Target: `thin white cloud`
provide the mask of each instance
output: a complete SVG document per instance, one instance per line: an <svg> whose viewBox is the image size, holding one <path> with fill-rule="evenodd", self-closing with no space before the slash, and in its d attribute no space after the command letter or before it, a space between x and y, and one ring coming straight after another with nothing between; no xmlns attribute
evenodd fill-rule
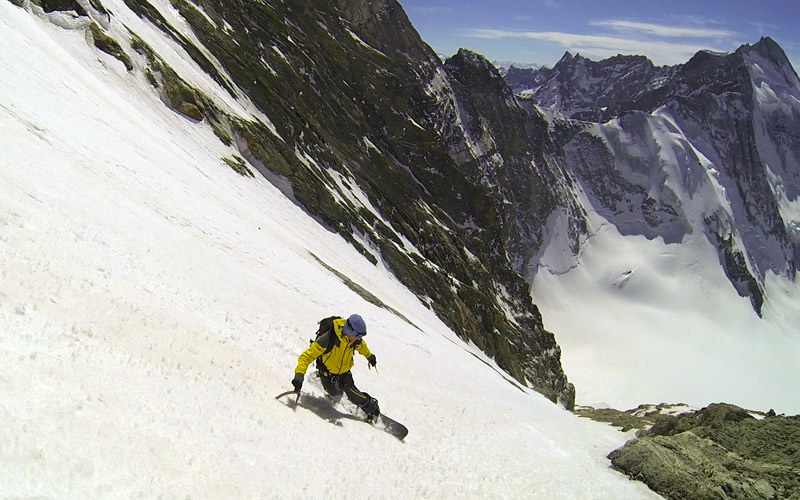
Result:
<svg viewBox="0 0 800 500"><path fill-rule="evenodd" d="M443 6L433 6L429 7L415 7L410 10L412 10L423 15L431 15L440 14L444 12L449 12L454 10L453 7Z"/></svg>
<svg viewBox="0 0 800 500"><path fill-rule="evenodd" d="M656 36L670 38L729 38L737 35L734 32L723 29L716 29L704 27L692 27L674 26L641 22L610 19L612 20L605 20L591 21L589 25L609 28L617 32L626 32L639 33L645 35Z"/></svg>
<svg viewBox="0 0 800 500"><path fill-rule="evenodd" d="M684 15L680 16L672 15L668 18L675 19L684 24L691 24L701 26L719 26L727 24L724 20L720 19L709 18L704 16L690 15Z"/></svg>
<svg viewBox="0 0 800 500"><path fill-rule="evenodd" d="M646 55L658 65L684 63L699 50L709 49L721 52L725 50L698 43L676 43L665 41L655 41L607 36L586 35L557 32L540 32L487 29L476 29L469 32L468 36L486 39L513 39L552 42L559 44L569 51L591 57L604 58L619 54L630 55Z"/></svg>
<svg viewBox="0 0 800 500"><path fill-rule="evenodd" d="M777 25L767 23L755 22L748 23L755 28L757 32L761 35L765 35L774 34L778 29Z"/></svg>

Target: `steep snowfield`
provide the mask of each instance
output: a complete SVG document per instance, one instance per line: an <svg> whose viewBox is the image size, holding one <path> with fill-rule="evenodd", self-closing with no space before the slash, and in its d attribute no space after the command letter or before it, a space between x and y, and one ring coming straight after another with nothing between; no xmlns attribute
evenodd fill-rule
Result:
<svg viewBox="0 0 800 500"><path fill-rule="evenodd" d="M126 73L121 63L87 45L82 30L66 31L0 0L0 432L0 496L56 498L480 498L658 498L649 489L610 470L605 455L631 436L566 412L535 393L515 387L474 347L463 344L382 267L373 267L339 237L323 229L265 180L240 177L219 159L234 152L223 147L205 124L193 124L166 109L139 74ZM384 412L406 423L411 432L404 443L351 418L346 405L327 407L312 376L307 383L306 407L294 410L272 397L288 388L297 356L307 345L316 320L331 313L347 314L358 311L368 320L368 343L377 356L379 372L369 371L361 358L354 369L357 384L380 400ZM406 316L415 326L363 300L310 256L311 252ZM124 16L122 3L113 9Z"/></svg>
<svg viewBox="0 0 800 500"><path fill-rule="evenodd" d="M649 240L643 236L622 236L613 225L596 215L592 219L593 236L588 239L577 264L565 264L557 238L541 262L551 265L540 270L534 280L533 296L545 319L545 327L554 332L562 350L562 364L576 388L578 404L630 409L644 402L684 402L696 407L722 401L757 410L773 409L790 414L800 413L800 397L797 393L800 361L800 285L769 274L766 281L767 300L760 320L746 298L739 297L719 266L718 254L703 235L687 235L681 243L667 244L660 238Z"/></svg>

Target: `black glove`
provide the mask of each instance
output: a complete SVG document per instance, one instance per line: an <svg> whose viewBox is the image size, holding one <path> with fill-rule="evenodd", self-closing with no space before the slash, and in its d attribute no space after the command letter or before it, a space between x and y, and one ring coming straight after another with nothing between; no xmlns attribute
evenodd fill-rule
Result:
<svg viewBox="0 0 800 500"><path fill-rule="evenodd" d="M376 356L373 354L371 354L367 359L369 366L374 367L376 367Z"/></svg>
<svg viewBox="0 0 800 500"><path fill-rule="evenodd" d="M297 392L299 392L303 384L304 376L302 373L296 373L295 376L292 381L292 384Z"/></svg>

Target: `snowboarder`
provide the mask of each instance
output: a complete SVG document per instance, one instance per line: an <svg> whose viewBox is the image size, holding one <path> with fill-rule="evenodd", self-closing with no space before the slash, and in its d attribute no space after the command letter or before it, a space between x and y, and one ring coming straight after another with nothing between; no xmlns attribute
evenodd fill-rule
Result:
<svg viewBox="0 0 800 500"><path fill-rule="evenodd" d="M367 393L361 391L356 387L350 370L354 365L354 352L357 351L366 358L371 367L376 367L376 356L372 354L363 338L366 334L366 324L360 315L354 314L345 319L336 317L321 320L318 338L312 342L310 347L299 356L294 378L291 382L298 393L304 381L304 376L310 364L315 360L318 374L325 390L330 396L338 396L344 393L350 401L366 413L368 421L373 422L380 413L378 401Z"/></svg>

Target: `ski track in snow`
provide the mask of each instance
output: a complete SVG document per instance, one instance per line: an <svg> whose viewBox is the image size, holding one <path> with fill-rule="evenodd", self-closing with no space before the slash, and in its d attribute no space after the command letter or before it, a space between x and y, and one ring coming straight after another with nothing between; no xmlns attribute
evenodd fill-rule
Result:
<svg viewBox="0 0 800 500"><path fill-rule="evenodd" d="M219 160L233 152L220 144L206 124L193 124L171 112L152 94L142 75L127 73L119 62L87 45L82 32L60 30L5 1L0 5L0 367L0 494L11 497L90 498L323 498L344 495L354 498L659 498L647 488L612 471L605 456L631 436L575 416L530 391L521 392L465 350L484 356L460 341L388 273L368 263L342 239L321 228L264 179L241 178ZM272 397L288 388L297 356L306 346L317 319L331 313L347 314L358 311L368 320L368 343L377 356L379 376L358 359L354 372L358 386L379 398L384 411L411 429L404 444L366 424L341 417L332 424L306 408L294 411ZM322 260L363 285L413 321L424 333L358 297L308 255L310 248ZM311 375L306 387L313 396L321 394ZM349 414L342 403L335 411Z"/></svg>

